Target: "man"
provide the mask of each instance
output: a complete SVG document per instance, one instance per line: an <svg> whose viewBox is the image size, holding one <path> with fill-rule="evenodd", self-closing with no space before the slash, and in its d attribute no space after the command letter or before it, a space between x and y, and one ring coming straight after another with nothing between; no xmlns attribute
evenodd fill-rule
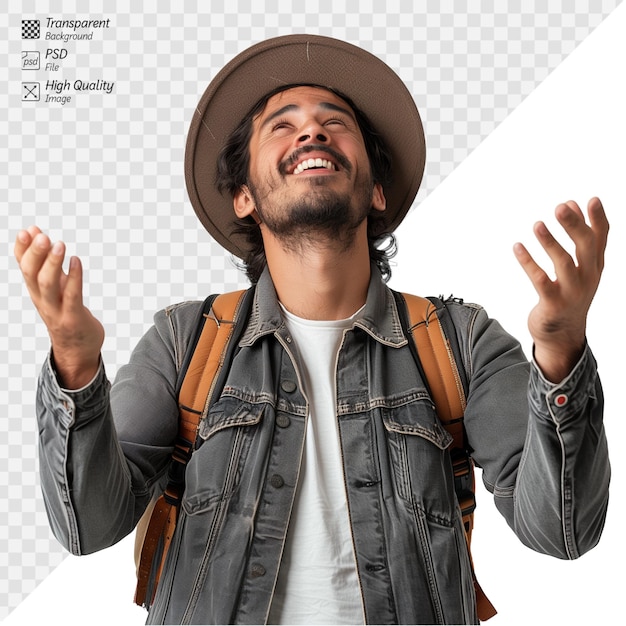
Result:
<svg viewBox="0 0 626 626"><path fill-rule="evenodd" d="M425 156L423 130L413 100L398 77L382 61L351 45L323 37L298 35L268 40L240 54L217 75L200 101L189 132L185 168L190 199L202 223L225 248L243 260L255 287L250 315L234 352L221 392L199 425L198 446L188 466L181 515L148 621L159 623L476 623L477 617L471 569L453 483L448 436L438 420L401 325L398 303L382 279L389 274L388 253L382 246L410 208L421 180ZM525 545L558 558L573 559L592 548L600 538L608 499L609 463L602 421L602 394L593 357L585 340L586 316L601 276L608 225L599 199L588 204L589 225L576 202L558 205L555 216L576 245L576 263L541 223L534 232L554 263L556 280L549 279L520 243L514 251L540 296L529 317L535 357L529 365L516 342L478 306L448 302L470 386L464 420L470 448L501 513ZM53 350L42 372L38 395L43 493L54 533L74 555L108 547L132 531L152 497L162 489L179 423L175 387L185 348L195 329L199 303L184 303L161 312L110 390L100 357L103 327L82 304L81 263L72 258L67 276L60 267L66 250L33 227L17 235L16 254L32 297L49 330Z"/></svg>

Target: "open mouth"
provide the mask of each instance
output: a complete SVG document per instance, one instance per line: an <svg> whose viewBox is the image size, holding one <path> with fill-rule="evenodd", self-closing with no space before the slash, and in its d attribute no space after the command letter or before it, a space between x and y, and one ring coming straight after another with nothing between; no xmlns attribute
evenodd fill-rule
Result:
<svg viewBox="0 0 626 626"><path fill-rule="evenodd" d="M295 150L293 154L279 165L279 171L283 176L291 174L297 175L314 170L319 170L320 173L344 171L350 176L352 166L348 159L338 152L328 146L311 144Z"/></svg>
<svg viewBox="0 0 626 626"><path fill-rule="evenodd" d="M321 158L308 158L298 163L292 172L295 175L310 170L325 170L336 171L337 169L334 163L326 159Z"/></svg>

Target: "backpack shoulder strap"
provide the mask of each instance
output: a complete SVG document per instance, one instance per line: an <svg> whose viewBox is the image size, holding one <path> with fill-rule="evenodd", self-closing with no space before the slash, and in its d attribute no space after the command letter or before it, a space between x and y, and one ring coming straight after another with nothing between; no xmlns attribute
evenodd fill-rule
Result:
<svg viewBox="0 0 626 626"><path fill-rule="evenodd" d="M419 361L423 367L426 380L439 418L454 440L453 447L465 449L466 445L463 428L463 417L466 405L466 396L464 380L461 375L451 340L455 333L445 332L443 320L448 318L448 314L442 302L437 299L428 299L409 294L403 293L408 317L408 330L418 351Z"/></svg>
<svg viewBox="0 0 626 626"><path fill-rule="evenodd" d="M464 368L457 363L462 363L455 329L445 303L439 298L424 298L406 293L395 295L407 331L411 338L409 344L435 406L440 421L453 438L451 453L455 482L455 490L462 514L470 560L472 562L470 544L474 521L475 499L474 465L471 457L463 423L468 385ZM473 573L479 620L484 621L497 614L495 609L483 591ZM402 300L406 307L400 306Z"/></svg>
<svg viewBox="0 0 626 626"><path fill-rule="evenodd" d="M175 529L179 507L184 489L184 479L186 467L195 446L197 430L205 407L209 405L218 375L226 357L245 295L249 290L243 290L209 297L204 302L196 329L188 345L178 377L179 430L168 473L168 484L163 494L151 504L138 524L135 545L135 558L137 566L137 585L135 595L135 604L148 607L152 604L164 561Z"/></svg>
<svg viewBox="0 0 626 626"><path fill-rule="evenodd" d="M184 369L179 376L179 384L178 399L180 415L179 436L194 446L199 422L206 406L210 404L217 376L225 359L229 342L235 329L238 313L247 289L219 295L212 302L207 312L203 312L199 334L193 343L188 348Z"/></svg>
<svg viewBox="0 0 626 626"><path fill-rule="evenodd" d="M473 514L475 507L473 462L470 456L463 421L466 404L467 381L464 368L459 368L457 361L461 358L455 330L445 303L439 298L424 298L410 294L400 294L406 306L406 329L411 338L410 347L435 406L438 418L453 439L451 447L451 455L455 477L455 489L462 511L465 528L469 540L473 526Z"/></svg>

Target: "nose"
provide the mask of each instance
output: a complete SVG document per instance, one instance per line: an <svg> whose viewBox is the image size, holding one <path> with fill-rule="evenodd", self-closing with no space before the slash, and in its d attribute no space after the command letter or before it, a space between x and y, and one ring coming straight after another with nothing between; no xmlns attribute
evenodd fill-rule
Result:
<svg viewBox="0 0 626 626"><path fill-rule="evenodd" d="M329 137L323 126L314 120L311 120L302 127L297 141L299 145L312 142L315 143L328 143Z"/></svg>

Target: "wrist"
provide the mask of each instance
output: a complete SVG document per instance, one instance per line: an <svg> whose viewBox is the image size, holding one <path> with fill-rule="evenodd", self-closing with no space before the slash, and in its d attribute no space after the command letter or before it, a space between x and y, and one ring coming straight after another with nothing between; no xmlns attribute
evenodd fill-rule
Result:
<svg viewBox="0 0 626 626"><path fill-rule="evenodd" d="M54 346L51 351L50 360L54 370L60 387L67 390L76 390L81 389L86 386L93 380L97 373L100 366L100 352L95 357L78 357L55 351Z"/></svg>
<svg viewBox="0 0 626 626"><path fill-rule="evenodd" d="M552 383L559 383L569 375L583 355L585 347L585 340L584 337L582 341L569 343L565 345L549 345L539 342L535 342L533 349L533 354L534 360L545 378Z"/></svg>

